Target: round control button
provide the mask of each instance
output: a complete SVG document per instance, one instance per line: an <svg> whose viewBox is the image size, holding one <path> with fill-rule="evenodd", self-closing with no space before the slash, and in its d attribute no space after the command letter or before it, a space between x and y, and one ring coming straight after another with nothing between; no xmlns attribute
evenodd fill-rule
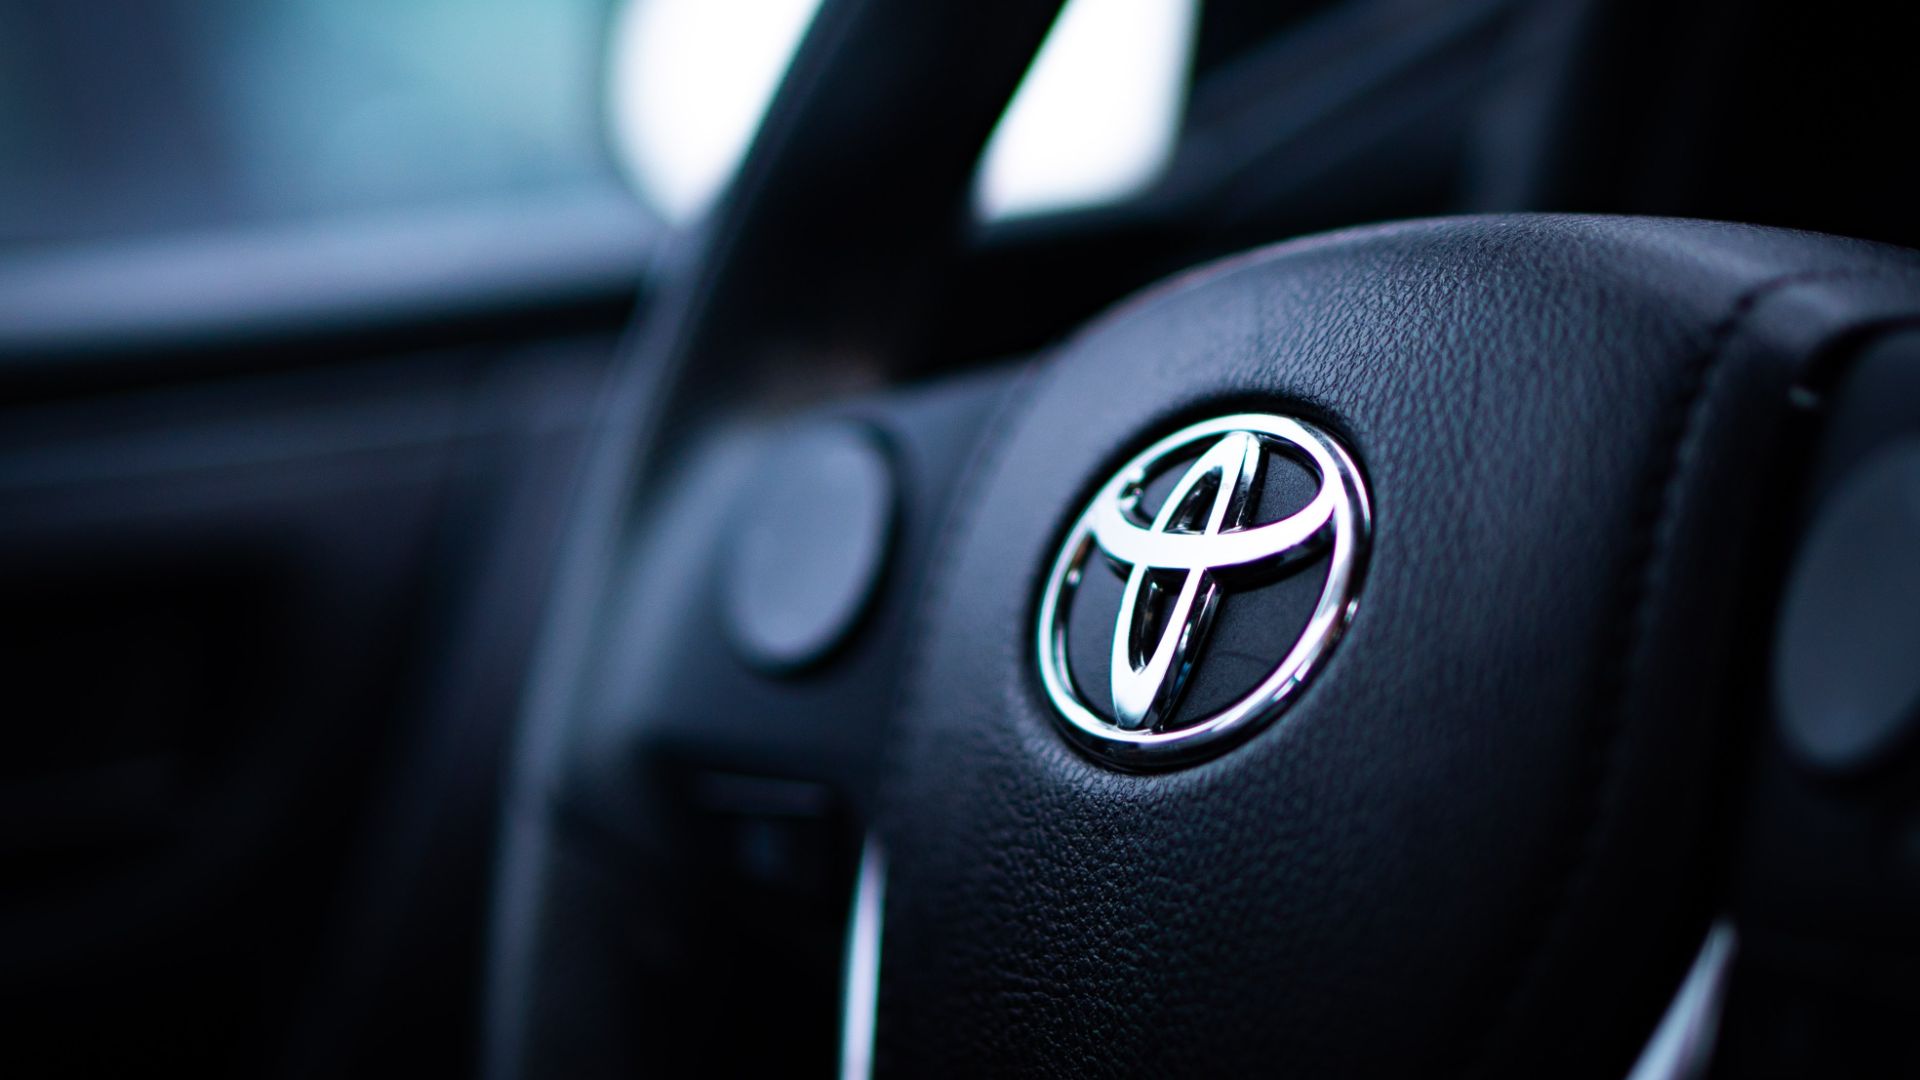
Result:
<svg viewBox="0 0 1920 1080"><path fill-rule="evenodd" d="M821 660L839 644L860 620L882 575L893 530L896 497L892 463L876 431L858 423L838 421L813 424L773 438L741 508L725 567L723 604L730 635L741 653L756 666L772 672L788 672Z"/></svg>
<svg viewBox="0 0 1920 1080"><path fill-rule="evenodd" d="M1908 437L1887 445L1856 467L1822 506L1790 579L1777 638L1774 689L1784 739L1807 764L1827 770L1855 770L1880 762L1920 724L1920 438Z"/></svg>

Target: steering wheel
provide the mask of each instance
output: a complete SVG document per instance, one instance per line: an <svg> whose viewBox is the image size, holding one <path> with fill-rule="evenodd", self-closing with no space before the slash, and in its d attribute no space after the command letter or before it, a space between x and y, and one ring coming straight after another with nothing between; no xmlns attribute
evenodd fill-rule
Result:
<svg viewBox="0 0 1920 1080"><path fill-rule="evenodd" d="M1625 1075L1674 994L1719 906L1783 566L1807 448L1808 404L1832 386L1836 349L1916 310L1920 261L1902 252L1819 236L1700 222L1531 216L1414 221L1295 240L1187 270L1119 304L1032 361L930 371L966 300L1024 298L952 289L973 160L1053 13L1044 4L827 4L728 199L665 272L603 413L599 450L579 492L508 810L489 995L489 1068L495 1076L637 1072L663 1059L721 1071L763 1066L893 1075Z"/></svg>

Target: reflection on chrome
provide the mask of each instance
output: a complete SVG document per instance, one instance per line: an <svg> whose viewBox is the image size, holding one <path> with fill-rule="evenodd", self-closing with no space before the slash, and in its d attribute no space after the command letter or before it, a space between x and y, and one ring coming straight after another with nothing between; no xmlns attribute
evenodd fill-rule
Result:
<svg viewBox="0 0 1920 1080"><path fill-rule="evenodd" d="M876 1020L886 873L885 856L876 838L869 836L862 849L849 923L843 984L843 1017L839 1076L844 1080L867 1080L871 1075Z"/></svg>
<svg viewBox="0 0 1920 1080"><path fill-rule="evenodd" d="M1714 922L1691 969L1627 1080L1696 1080L1706 1075L1718 1030L1720 1011L1728 974L1737 943L1736 931L1724 919Z"/></svg>
<svg viewBox="0 0 1920 1080"><path fill-rule="evenodd" d="M1119 469L1082 512L1067 536L1045 585L1036 629L1041 678L1069 738L1088 752L1117 765L1141 768L1183 762L1218 749L1275 717L1339 639L1353 615L1371 521L1370 505L1356 462L1331 434L1306 422L1277 415L1238 414L1194 424L1150 446ZM1258 565L1272 569L1331 551L1319 600L1301 635L1260 685L1231 706L1177 728L1168 723L1205 644L1206 631L1221 599L1217 571ZM1112 660L1112 721L1089 706L1070 669L1066 633L1072 598L1098 552L1127 577L1115 625ZM1296 459L1317 473L1320 488L1305 507L1275 522L1248 524L1269 453ZM1197 445L1204 447L1149 523L1139 505L1148 483Z"/></svg>

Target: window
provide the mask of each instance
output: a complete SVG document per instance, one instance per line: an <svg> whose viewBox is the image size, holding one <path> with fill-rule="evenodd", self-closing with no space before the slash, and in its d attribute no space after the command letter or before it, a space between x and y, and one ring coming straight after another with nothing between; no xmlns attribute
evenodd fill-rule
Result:
<svg viewBox="0 0 1920 1080"><path fill-rule="evenodd" d="M621 187L604 145L600 91L609 0L151 0L123 5L0 0L0 244L40 243L417 209L452 202L546 197L582 190L617 192Z"/></svg>

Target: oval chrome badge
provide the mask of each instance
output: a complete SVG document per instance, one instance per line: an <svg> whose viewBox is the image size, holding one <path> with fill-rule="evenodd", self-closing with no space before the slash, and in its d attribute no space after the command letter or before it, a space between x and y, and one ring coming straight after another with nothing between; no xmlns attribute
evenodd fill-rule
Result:
<svg viewBox="0 0 1920 1080"><path fill-rule="evenodd" d="M1236 414L1191 425L1155 443L1123 465L1076 518L1048 575L1039 610L1037 640L1041 677L1068 737L1085 751L1116 766L1140 769L1186 763L1222 750L1276 717L1319 666L1353 617L1371 523L1368 497L1355 460L1331 434L1305 421L1269 414ZM1311 571L1323 566L1324 580L1297 636L1277 649L1263 678L1196 715L1188 697L1221 610L1255 587ZM1092 574L1110 574L1119 583L1103 685L1083 685L1076 675L1069 633L1108 625L1104 612L1077 611ZM1271 520L1261 514L1267 475L1278 458L1317 478L1317 490L1303 505Z"/></svg>

